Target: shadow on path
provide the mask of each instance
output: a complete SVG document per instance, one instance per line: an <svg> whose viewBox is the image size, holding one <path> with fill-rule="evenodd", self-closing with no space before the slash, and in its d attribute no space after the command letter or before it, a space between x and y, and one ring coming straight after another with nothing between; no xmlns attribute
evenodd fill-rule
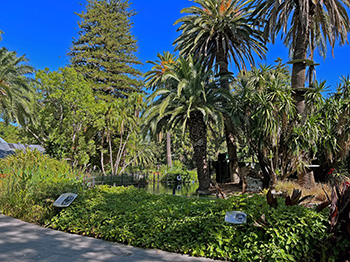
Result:
<svg viewBox="0 0 350 262"><path fill-rule="evenodd" d="M81 261L102 261L125 262L167 262L171 261L178 262L206 262L215 261L210 259L190 257L186 255L176 254L158 250L148 250L92 238L88 237L70 234L45 228L2 215L0 213L0 261L5 262L41 262L46 261L50 262Z"/></svg>

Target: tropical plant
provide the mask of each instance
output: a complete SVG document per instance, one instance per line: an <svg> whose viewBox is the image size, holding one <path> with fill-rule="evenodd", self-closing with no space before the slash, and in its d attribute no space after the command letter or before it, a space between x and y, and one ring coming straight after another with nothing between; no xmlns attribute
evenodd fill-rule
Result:
<svg viewBox="0 0 350 262"><path fill-rule="evenodd" d="M157 53L158 60L154 61L145 61L148 63L152 64L153 66L150 71L149 71L144 74L145 80L144 78L146 88L151 90L153 91L158 88L162 87L165 85L169 85L169 82L165 82L164 79L165 74L171 70L177 63L178 58L174 55L169 52L163 52L163 54Z"/></svg>
<svg viewBox="0 0 350 262"><path fill-rule="evenodd" d="M234 0L194 0L197 5L181 10L182 13L189 14L177 20L174 24L181 24L178 30L183 32L174 42L176 45L175 50L179 50L181 55L186 57L192 55L196 60L205 56L209 69L215 64L219 72L222 76L228 73L228 66L231 61L239 68L245 69L246 59L250 64L254 64L254 60L253 53L256 53L259 57L263 57L266 51L262 34L258 27L253 25L254 20L250 18L251 8L248 1ZM235 128L229 117L225 117L226 141L228 149L228 154L230 162L230 169L231 175L238 172L238 166L237 149L235 133ZM227 78L221 78L221 88L229 90L229 82Z"/></svg>
<svg viewBox="0 0 350 262"><path fill-rule="evenodd" d="M331 169L340 167L349 155L350 149L350 135L349 137L350 129L350 109L349 105L350 101L350 76L345 77L343 76L336 92L320 102L315 114L319 114L322 120L319 124L322 130L318 145L318 151L317 156L320 167L317 175L322 179L326 179Z"/></svg>
<svg viewBox="0 0 350 262"><path fill-rule="evenodd" d="M280 62L275 67L263 65L239 76L234 86L235 92L229 106L231 113L230 113L234 123L241 128L240 137L241 141L248 145L248 153L252 158L258 161L262 172L264 176L264 187L270 186L274 187L278 178L284 179L296 172L303 174L305 170L305 166L309 164L302 161L304 155L308 155L311 149L314 155L317 151L318 134L321 132L319 123L320 119L319 114L310 114L303 125L294 126L295 107L294 106L289 81L289 77L287 67Z"/></svg>
<svg viewBox="0 0 350 262"><path fill-rule="evenodd" d="M173 67L164 77L170 81L175 81L177 84L175 89L171 86L157 89L149 98L150 104L144 113L144 117L147 124L154 133L158 133L164 126L168 129L172 129L181 124L184 133L187 127L194 150L193 159L196 164L199 183L199 190L204 191L208 189L210 184L210 180L207 157L207 126L210 121L216 122L218 126L223 126L223 119L222 115L218 110L218 95L214 91L217 82L211 70L206 71L201 61L196 62L190 57L187 59L180 57L177 65Z"/></svg>
<svg viewBox="0 0 350 262"><path fill-rule="evenodd" d="M23 56L17 58L17 53L13 51L9 51L5 48L0 48L0 96L1 118L8 122L11 121L17 121L20 125L25 125L27 121L33 117L32 103L34 95L33 89L32 89L30 84L33 80L28 75L33 73L35 69L27 63L29 61Z"/></svg>
<svg viewBox="0 0 350 262"><path fill-rule="evenodd" d="M192 55L196 60L205 55L209 68L216 64L220 69L220 74L228 72L228 63L232 60L237 67L245 69L246 60L252 65L254 62L253 52L257 54L260 58L264 56L266 50L262 36L261 31L251 24L254 22L248 18L252 10L249 5L249 1L231 0L196 0L193 2L199 5L183 9L180 12L190 14L177 20L174 24L181 24L178 30L183 32L174 42L176 46L175 50L179 50L181 55L187 56Z"/></svg>
<svg viewBox="0 0 350 262"><path fill-rule="evenodd" d="M146 61L154 65L151 70L144 74L145 80L145 84L147 88L153 91L158 88L162 87L164 85L170 85L169 81L164 81L163 77L170 69L172 67L177 64L177 57L169 52L163 52L163 55L159 53L156 55L160 59L156 61ZM170 168L172 166L171 145L171 133L167 130L166 137L166 147L167 163Z"/></svg>
<svg viewBox="0 0 350 262"><path fill-rule="evenodd" d="M305 93L304 89L307 65L314 65L313 61L307 60L307 55L309 50L312 59L315 44L315 40L322 39L327 41L333 50L336 42L339 38L341 44L347 43L347 33L350 29L350 21L348 16L346 7L350 7L350 0L301 1L289 0L285 1L269 0L256 0L256 10L252 16L261 21L266 21L264 28L264 35L265 39L274 42L277 35L282 31L282 36L285 35L291 50L293 50L293 59L291 62L293 65L291 82L294 93L294 98L298 109L298 113L304 114L305 106L304 97Z"/></svg>

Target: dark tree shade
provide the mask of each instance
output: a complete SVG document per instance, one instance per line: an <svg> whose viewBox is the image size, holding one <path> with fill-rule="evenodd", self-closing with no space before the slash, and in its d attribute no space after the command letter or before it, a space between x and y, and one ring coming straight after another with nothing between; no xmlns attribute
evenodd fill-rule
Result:
<svg viewBox="0 0 350 262"><path fill-rule="evenodd" d="M139 92L141 87L141 82L138 78L141 74L134 66L141 64L134 54L137 50L137 42L131 33L132 23L130 19L135 13L130 7L129 1L119 0L87 0L86 10L77 15L82 19L79 23L79 37L73 40L73 44L69 53L71 66L84 76L87 80L91 81L93 90L97 92L99 96L104 98L111 97L126 97L133 92Z"/></svg>

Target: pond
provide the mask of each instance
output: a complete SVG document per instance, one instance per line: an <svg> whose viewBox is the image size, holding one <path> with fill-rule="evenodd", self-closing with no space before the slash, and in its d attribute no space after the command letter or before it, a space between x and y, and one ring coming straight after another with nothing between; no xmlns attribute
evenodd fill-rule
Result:
<svg viewBox="0 0 350 262"><path fill-rule="evenodd" d="M197 182L185 183L179 184L174 186L173 184L159 183L155 182L157 183L148 183L145 188L146 191L151 193L160 194L167 194L172 195L175 191L175 195L190 196L196 195L196 189L198 188L198 184Z"/></svg>

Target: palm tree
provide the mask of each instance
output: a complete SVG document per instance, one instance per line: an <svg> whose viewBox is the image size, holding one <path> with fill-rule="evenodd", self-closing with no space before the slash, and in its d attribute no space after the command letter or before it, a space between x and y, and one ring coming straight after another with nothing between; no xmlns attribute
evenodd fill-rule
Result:
<svg viewBox="0 0 350 262"><path fill-rule="evenodd" d="M0 48L0 97L1 117L6 120L11 121L16 121L23 126L26 122L28 117L31 117L32 113L32 106L31 102L33 97L33 92L30 86L31 79L27 75L35 72L34 68L27 64L28 60L24 56L18 57L15 51L9 51L5 48Z"/></svg>
<svg viewBox="0 0 350 262"><path fill-rule="evenodd" d="M249 1L231 0L193 0L200 6L194 6L181 10L182 13L190 14L177 20L174 24L181 24L178 30L183 32L174 42L176 46L175 50L179 50L181 55L187 56L191 55L196 59L205 56L208 60L208 66L211 67L216 63L220 69L220 73L224 73L228 72L228 63L232 60L239 69L245 69L245 59L252 65L254 62L253 52L262 58L266 52L266 48L262 36L261 31L252 25L253 21L249 19L250 12Z"/></svg>
<svg viewBox="0 0 350 262"><path fill-rule="evenodd" d="M173 68L175 64L176 66L177 60L178 58L169 52L167 51L162 54L159 53L157 54L158 60L154 61L146 61L146 63L149 63L153 65L153 66L150 71L149 71L144 74L145 80L144 79L146 88L151 90L153 91L158 88L164 86L165 82L163 81L163 77L166 73L170 71L170 68ZM165 83L168 84L170 83Z"/></svg>
<svg viewBox="0 0 350 262"><path fill-rule="evenodd" d="M346 7L350 7L350 0L318 0L312 1L290 0L285 1L269 0L256 0L256 10L252 16L262 21L266 21L264 28L264 36L266 40L271 39L273 44L277 35L282 31L282 36L286 34L286 38L291 42L290 48L293 52L293 60L289 63L293 63L291 83L294 94L295 101L299 114L303 114L305 109L305 104L304 100L306 89L305 90L306 65L314 65L313 61L308 60L307 54L309 50L312 58L316 40L327 40L332 48L332 54L336 42L339 38L341 44L347 43L347 33L350 29L350 23Z"/></svg>
<svg viewBox="0 0 350 262"><path fill-rule="evenodd" d="M181 12L189 14L177 20L174 24L181 24L178 30L183 32L174 42L176 46L175 50L179 50L181 55L186 57L192 55L196 59L203 57L207 58L209 69L215 64L220 74L224 75L228 73L229 62L233 62L239 69L246 68L246 61L254 65L254 60L253 53L256 53L260 58L264 57L266 50L262 36L262 33L257 27L253 26L253 20L250 19L251 10L249 4L252 1L230 0L193 0L198 5L183 9ZM234 133L234 127L230 118L226 115L225 124L226 139L230 164L230 170L231 176L238 171L238 163L236 139ZM230 90L228 79L221 79L221 85L224 89Z"/></svg>
<svg viewBox="0 0 350 262"><path fill-rule="evenodd" d="M180 125L181 125L184 133L186 129L188 129L192 145L194 150L193 159L196 165L199 183L199 187L196 191L204 191L208 189L210 185L210 178L207 157L207 126L210 121L214 122L219 126L223 126L223 118L221 113L217 111L218 105L218 96L212 87L216 83L211 70L207 71L200 61L195 63L191 56L186 59L180 57L178 64L172 67L164 76L165 80L175 82L176 86L165 86L156 90L149 98L151 102L149 106L144 113L145 122L150 126L154 133L158 133L160 129L164 126L171 130Z"/></svg>
<svg viewBox="0 0 350 262"><path fill-rule="evenodd" d="M146 61L154 65L151 70L144 74L145 80L145 84L147 89L151 89L153 91L158 88L162 87L165 83L163 77L170 69L170 67L174 66L177 62L177 57L169 52L163 52L163 55L158 53L157 57L160 59L156 61ZM171 144L171 133L167 130L166 137L166 147L167 163L168 167L172 167ZM170 85L169 81L165 84Z"/></svg>

